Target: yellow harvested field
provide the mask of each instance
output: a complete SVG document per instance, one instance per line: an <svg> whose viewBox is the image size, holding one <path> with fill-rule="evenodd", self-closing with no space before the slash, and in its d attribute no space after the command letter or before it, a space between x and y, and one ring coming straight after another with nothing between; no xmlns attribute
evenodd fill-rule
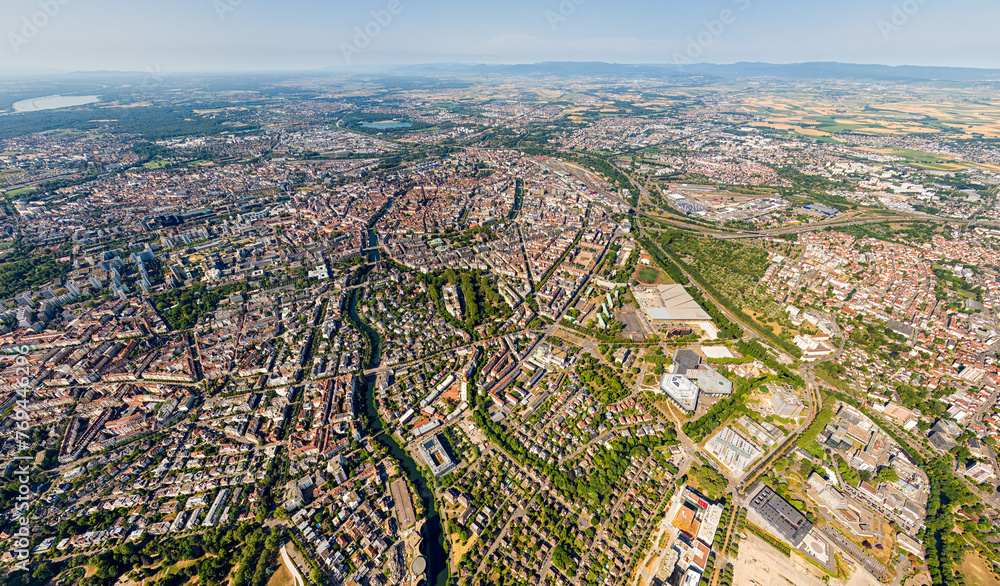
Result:
<svg viewBox="0 0 1000 586"><path fill-rule="evenodd" d="M885 97L890 100L879 104L864 103L860 100L834 100L826 92L804 85L799 85L780 94L770 94L752 89L733 100L748 114L759 118L750 125L788 131L809 136L831 136L830 133L847 132L877 136L904 136L912 134L929 135L946 133L957 138L1000 138L1000 103L973 91L957 90L946 91L929 89L920 100L912 100L901 93L895 99L890 89Z"/></svg>

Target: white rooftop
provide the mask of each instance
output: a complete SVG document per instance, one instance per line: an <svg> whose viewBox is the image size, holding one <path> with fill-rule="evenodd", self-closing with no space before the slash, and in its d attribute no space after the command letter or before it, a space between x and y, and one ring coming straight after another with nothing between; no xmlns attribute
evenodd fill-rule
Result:
<svg viewBox="0 0 1000 586"><path fill-rule="evenodd" d="M711 321L711 317L704 310L687 292L683 285L674 284L646 286L633 286L633 293L640 306L647 314L651 320L674 321Z"/></svg>
<svg viewBox="0 0 1000 586"><path fill-rule="evenodd" d="M697 406L699 390L696 384L686 377L682 375L676 374L665 373L661 379L659 386L661 392L665 393L677 402L683 408L688 411L694 411Z"/></svg>

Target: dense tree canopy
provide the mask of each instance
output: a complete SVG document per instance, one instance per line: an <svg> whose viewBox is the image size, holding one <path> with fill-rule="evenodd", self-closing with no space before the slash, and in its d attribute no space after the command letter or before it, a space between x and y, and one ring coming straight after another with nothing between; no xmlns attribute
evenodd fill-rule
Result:
<svg viewBox="0 0 1000 586"><path fill-rule="evenodd" d="M56 258L62 258L67 251L38 249L33 245L17 241L12 245L15 251L5 257L0 267L0 297L6 298L11 297L23 291L38 287L50 282L57 278L64 279L68 274L73 265L69 262L59 262Z"/></svg>

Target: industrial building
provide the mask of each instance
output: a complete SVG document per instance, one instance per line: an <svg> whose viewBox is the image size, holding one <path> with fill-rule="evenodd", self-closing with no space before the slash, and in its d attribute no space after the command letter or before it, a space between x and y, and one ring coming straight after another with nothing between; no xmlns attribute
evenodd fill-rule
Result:
<svg viewBox="0 0 1000 586"><path fill-rule="evenodd" d="M653 326L665 326L674 327L687 325L707 329L706 326L711 327L711 317L688 293L683 285L675 284L648 286L633 286L632 291L641 311L645 313L648 320Z"/></svg>
<svg viewBox="0 0 1000 586"><path fill-rule="evenodd" d="M771 400L771 406L776 416L787 419L796 417L804 410L804 405L799 397L795 394L788 391L774 390Z"/></svg>
<svg viewBox="0 0 1000 586"><path fill-rule="evenodd" d="M815 203L811 203L803 206L803 209L811 211L826 216L833 216L838 214L839 210L835 208L823 204Z"/></svg>
<svg viewBox="0 0 1000 586"><path fill-rule="evenodd" d="M709 440L705 445L705 449L724 467L732 474L738 476L743 474L754 460L760 457L763 452L755 443L741 435L730 427L725 427Z"/></svg>
<svg viewBox="0 0 1000 586"><path fill-rule="evenodd" d="M760 488L749 500L749 508L759 514L779 536L791 543L793 547L798 548L806 536L812 529L812 525L801 512L767 486L762 484Z"/></svg>
<svg viewBox="0 0 1000 586"><path fill-rule="evenodd" d="M702 357L694 351L689 349L680 348L675 350L672 358L673 364L673 374L687 375L689 371L697 371L701 365Z"/></svg>
<svg viewBox="0 0 1000 586"><path fill-rule="evenodd" d="M706 366L697 371L696 385L703 391L709 394L727 396L731 394L733 390L733 383L715 370Z"/></svg>
<svg viewBox="0 0 1000 586"><path fill-rule="evenodd" d="M703 363L702 356L692 350L681 348L674 351L672 374L681 375L695 383L700 390L709 394L729 396L733 390L733 383L710 366Z"/></svg>
<svg viewBox="0 0 1000 586"><path fill-rule="evenodd" d="M665 373L662 377L658 388L661 393L665 394L676 404L683 410L688 413L693 413L697 408L699 393L699 389L697 385L683 375Z"/></svg>

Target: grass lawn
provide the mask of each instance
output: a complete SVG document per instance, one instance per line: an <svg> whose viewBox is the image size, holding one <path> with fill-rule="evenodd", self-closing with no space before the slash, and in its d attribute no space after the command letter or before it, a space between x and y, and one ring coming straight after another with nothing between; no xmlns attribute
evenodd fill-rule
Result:
<svg viewBox="0 0 1000 586"><path fill-rule="evenodd" d="M914 167L934 170L947 171L952 171L964 168L961 165L951 164L923 163L914 163Z"/></svg>
<svg viewBox="0 0 1000 586"><path fill-rule="evenodd" d="M989 562L982 557L977 551L967 551L963 557L961 565L959 567L959 572L965 579L967 584L975 584L978 586L1000 586L1000 579L989 570Z"/></svg>
<svg viewBox="0 0 1000 586"><path fill-rule="evenodd" d="M176 574L182 570L197 563L200 560L181 560L172 565L163 572L166 575Z"/></svg>
<svg viewBox="0 0 1000 586"><path fill-rule="evenodd" d="M477 538L472 536L464 542L460 541L458 534L451 534L452 542L451 552L454 563L458 564L461 560L463 555L471 549L476 542Z"/></svg>
<svg viewBox="0 0 1000 586"><path fill-rule="evenodd" d="M275 573L271 577L266 586L294 586L294 579L284 563L281 563Z"/></svg>
<svg viewBox="0 0 1000 586"><path fill-rule="evenodd" d="M922 163L935 163L937 164L953 162L951 158L933 153L910 149L899 149L891 152L892 155L902 157L915 162Z"/></svg>
<svg viewBox="0 0 1000 586"><path fill-rule="evenodd" d="M650 284L654 284L658 281L659 271L651 267L643 267L638 271L636 279L643 283Z"/></svg>

